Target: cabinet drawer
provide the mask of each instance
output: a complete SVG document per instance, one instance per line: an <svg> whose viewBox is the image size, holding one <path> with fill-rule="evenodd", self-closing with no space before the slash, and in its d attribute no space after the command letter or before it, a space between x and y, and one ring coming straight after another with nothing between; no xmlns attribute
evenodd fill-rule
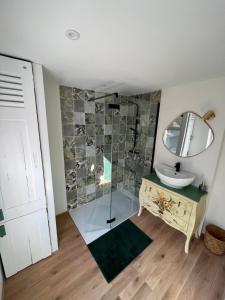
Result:
<svg viewBox="0 0 225 300"><path fill-rule="evenodd" d="M143 186L140 191L140 198L143 204L148 210L152 211L152 213L161 217L168 223L180 230L187 232L189 222L193 207L193 203L192 202L161 189L154 185L147 183L143 183Z"/></svg>

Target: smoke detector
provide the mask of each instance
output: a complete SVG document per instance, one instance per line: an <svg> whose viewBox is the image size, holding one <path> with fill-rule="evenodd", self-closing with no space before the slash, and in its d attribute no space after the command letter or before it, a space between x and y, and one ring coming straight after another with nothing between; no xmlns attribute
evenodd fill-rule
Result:
<svg viewBox="0 0 225 300"><path fill-rule="evenodd" d="M80 37L80 33L77 31L73 29L70 29L66 30L65 34L68 39L73 40L78 40Z"/></svg>

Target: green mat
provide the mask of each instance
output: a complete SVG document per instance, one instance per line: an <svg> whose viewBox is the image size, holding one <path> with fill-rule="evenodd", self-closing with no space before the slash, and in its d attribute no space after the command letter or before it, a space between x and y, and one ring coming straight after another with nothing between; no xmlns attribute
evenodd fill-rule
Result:
<svg viewBox="0 0 225 300"><path fill-rule="evenodd" d="M149 237L129 220L127 220L113 229L89 244L88 243L88 247L96 261L104 276L108 283L115 278L126 266L146 248L152 241Z"/></svg>

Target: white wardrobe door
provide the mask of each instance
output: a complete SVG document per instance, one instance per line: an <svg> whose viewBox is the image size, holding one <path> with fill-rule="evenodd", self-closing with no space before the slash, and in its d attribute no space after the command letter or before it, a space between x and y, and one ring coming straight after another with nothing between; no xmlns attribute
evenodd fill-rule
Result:
<svg viewBox="0 0 225 300"><path fill-rule="evenodd" d="M2 150L0 154L0 207L3 211L4 219L5 222L10 220L27 214L33 212L46 206L46 202L44 182L37 117L32 68L31 63L2 56L0 56L0 147Z"/></svg>
<svg viewBox="0 0 225 300"><path fill-rule="evenodd" d="M8 277L14 274L32 264L50 255L51 255L51 247L50 243L48 223L46 209L39 211L32 214L13 220L9 221L4 224L5 228L6 235L0 238L1 255L6 277Z"/></svg>

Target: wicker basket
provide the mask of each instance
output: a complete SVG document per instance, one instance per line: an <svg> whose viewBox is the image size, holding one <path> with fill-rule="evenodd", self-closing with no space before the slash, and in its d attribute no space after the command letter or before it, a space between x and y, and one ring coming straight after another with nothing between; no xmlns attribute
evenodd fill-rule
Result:
<svg viewBox="0 0 225 300"><path fill-rule="evenodd" d="M204 241L207 248L213 253L217 255L221 255L225 254L225 230L224 230L219 227L215 225L207 225L206 228L205 236L204 237Z"/></svg>

